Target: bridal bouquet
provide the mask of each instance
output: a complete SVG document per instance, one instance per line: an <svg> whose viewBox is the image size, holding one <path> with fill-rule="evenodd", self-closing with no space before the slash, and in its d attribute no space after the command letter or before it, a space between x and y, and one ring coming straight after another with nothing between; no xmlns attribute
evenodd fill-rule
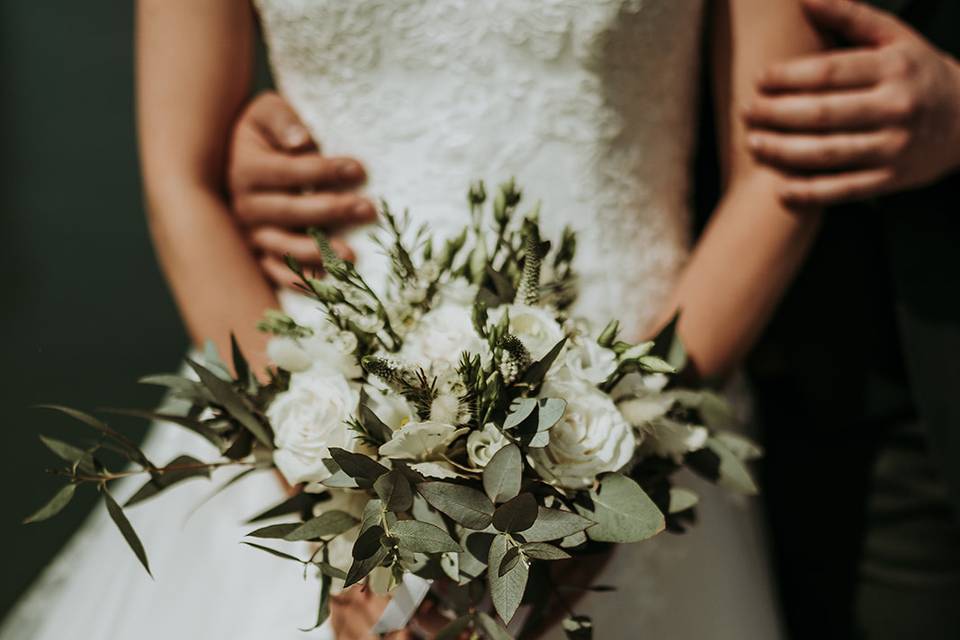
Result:
<svg viewBox="0 0 960 640"><path fill-rule="evenodd" d="M568 312L576 298L575 235L566 230L555 247L541 238L537 209L520 216L521 194L510 181L489 198L479 183L467 195L473 221L457 236L440 242L383 206L384 231L379 237L392 271L384 290L374 289L349 262L338 259L321 233L312 232L322 253L327 278L319 279L288 258L302 291L320 312L310 323L276 312L268 314L259 327L273 336L268 351L276 366L266 382L254 374L233 341L233 373L213 355L188 363L194 376L150 376L145 382L166 386L185 406L179 413L123 411L191 429L221 452L213 461L182 455L160 466L152 462L131 440L91 415L55 406L97 430L99 439L85 447L46 438L42 441L67 464L57 470L69 483L28 522L49 518L65 507L79 486L94 484L104 496L108 512L148 572L146 551L110 490L111 481L143 473L147 480L123 506L132 506L178 483L229 465L242 469L230 482L255 471L275 469L300 492L254 519L273 521L250 532L247 544L314 571L322 584L317 626L328 617L330 593L362 581L381 593L409 583L410 576L435 583L434 595L451 622L438 637L511 638L506 627L523 602L529 604L524 628L535 629L553 598L563 599L563 587L550 580L549 563L602 550L611 543L639 543L667 529L681 531L690 522L697 495L672 483L676 472L686 467L736 492L756 492L744 461L759 454L753 443L724 430L734 422L729 407L714 393L678 387L676 374L685 359L671 323L654 341L633 343L619 337L618 321L592 328ZM571 614L562 624L570 638L591 637L590 619ZM109 470L101 454L110 451L124 458L123 470Z"/></svg>

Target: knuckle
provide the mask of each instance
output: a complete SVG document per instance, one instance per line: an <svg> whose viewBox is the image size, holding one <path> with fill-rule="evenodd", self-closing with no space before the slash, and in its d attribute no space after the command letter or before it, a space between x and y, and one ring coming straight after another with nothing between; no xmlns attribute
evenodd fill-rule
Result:
<svg viewBox="0 0 960 640"><path fill-rule="evenodd" d="M837 80L840 73L840 68L836 61L831 59L826 59L821 64L819 70L816 75L818 82L822 85L831 85Z"/></svg>

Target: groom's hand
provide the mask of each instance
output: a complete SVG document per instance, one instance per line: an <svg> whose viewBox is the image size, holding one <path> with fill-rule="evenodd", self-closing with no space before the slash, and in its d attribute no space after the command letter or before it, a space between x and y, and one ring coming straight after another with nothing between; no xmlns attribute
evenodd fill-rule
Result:
<svg viewBox="0 0 960 640"><path fill-rule="evenodd" d="M330 234L332 247L345 259L354 259L351 250L337 234L349 227L370 222L376 219L375 206L355 191L365 180L365 171L360 163L350 158L323 156L305 127L288 104L273 91L257 96L242 113L232 133L227 174L232 208L238 222L246 231L250 244L258 253L261 267L268 278L282 286L291 286L296 279L283 262L283 255L290 254L310 269L321 269L322 261L314 242L304 231L308 227L318 227Z"/></svg>
<svg viewBox="0 0 960 640"><path fill-rule="evenodd" d="M802 0L806 13L818 28L843 40L849 47L770 66L758 82L758 96L744 114L749 127L748 146L758 160L786 174L780 197L790 205L827 205L923 186L960 168L960 63L935 47L893 15L853 0Z"/></svg>

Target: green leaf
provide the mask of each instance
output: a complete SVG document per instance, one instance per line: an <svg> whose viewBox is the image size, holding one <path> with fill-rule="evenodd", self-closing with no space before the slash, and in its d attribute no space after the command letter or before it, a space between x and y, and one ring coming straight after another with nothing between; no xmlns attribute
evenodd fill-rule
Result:
<svg viewBox="0 0 960 640"><path fill-rule="evenodd" d="M572 512L555 509L539 507L536 522L521 534L524 540L528 542L547 542L561 539L581 531L587 530L594 525L594 521Z"/></svg>
<svg viewBox="0 0 960 640"><path fill-rule="evenodd" d="M43 521L55 516L69 504L75 494L76 489L76 485L72 484L68 484L63 487L42 507L23 521L26 524Z"/></svg>
<svg viewBox="0 0 960 640"><path fill-rule="evenodd" d="M530 493L522 493L496 509L492 519L493 525L501 532L513 533L520 532L530 528L538 518L538 505L535 497Z"/></svg>
<svg viewBox="0 0 960 640"><path fill-rule="evenodd" d="M430 505L462 525L470 529L481 530L487 528L491 523L494 511L494 504L483 493L469 487L452 483L439 481L432 481L419 484L417 489Z"/></svg>
<svg viewBox="0 0 960 640"><path fill-rule="evenodd" d="M362 454L350 452L340 448L330 448L330 454L343 472L356 480L372 483L382 475L388 473L388 469L371 458Z"/></svg>
<svg viewBox="0 0 960 640"><path fill-rule="evenodd" d="M320 567L321 575L321 586L319 595L318 610L316 619L313 627L300 630L304 632L308 632L318 628L326 621L330 613L330 605L329 598L332 582L332 578L337 576L333 576L323 569L325 567L338 571L341 576L346 577L346 574L339 570L337 570L328 563L329 557L329 550L324 548L322 557L324 561L316 565Z"/></svg>
<svg viewBox="0 0 960 640"><path fill-rule="evenodd" d="M37 408L49 409L63 413L99 431L114 440L127 454L133 460L146 467L153 466L137 445L125 436L110 427L105 423L91 415L65 406L44 404Z"/></svg>
<svg viewBox="0 0 960 640"><path fill-rule="evenodd" d="M522 545L521 549L524 554L529 557L537 560L552 561L566 559L572 557L568 553L557 547L546 543L538 542L533 542Z"/></svg>
<svg viewBox="0 0 960 640"><path fill-rule="evenodd" d="M648 373L664 373L669 374L676 373L677 369L667 361L655 356L649 355L642 356L637 359L637 364Z"/></svg>
<svg viewBox="0 0 960 640"><path fill-rule="evenodd" d="M65 461L72 464L78 462L90 454L87 451L56 439L41 435L39 437L42 443L53 453Z"/></svg>
<svg viewBox="0 0 960 640"><path fill-rule="evenodd" d="M491 545L488 560L488 580L492 601L497 612L504 621L509 623L521 602L529 574L529 568L526 562L522 561L516 563L514 567L501 576L497 570L501 565L511 544L507 537L501 534L495 537Z"/></svg>
<svg viewBox="0 0 960 640"><path fill-rule="evenodd" d="M244 386L248 385L251 378L251 373L249 365L237 341L235 334L231 332L230 336L231 346L231 354L233 365L237 380Z"/></svg>
<svg viewBox="0 0 960 640"><path fill-rule="evenodd" d="M139 383L164 387L170 390L174 396L183 399L199 404L205 404L214 400L212 395L199 383L193 380L177 375L171 374L157 374L142 377L138 381Z"/></svg>
<svg viewBox="0 0 960 640"><path fill-rule="evenodd" d="M587 535L593 540L605 542L627 543L645 540L663 531L665 527L665 520L664 516L647 494L636 482L618 473L608 473L601 478L599 490L591 490L590 495L593 502L593 510L587 514L598 523L587 530Z"/></svg>
<svg viewBox="0 0 960 640"><path fill-rule="evenodd" d="M304 561L294 556L260 544L244 541L242 541L241 544L263 551L275 557L296 562L300 564L306 564Z"/></svg>
<svg viewBox="0 0 960 640"><path fill-rule="evenodd" d="M592 621L588 616L578 615L571 615L562 621L562 627L568 640L591 640L593 628Z"/></svg>
<svg viewBox="0 0 960 640"><path fill-rule="evenodd" d="M222 453L226 448L228 444L222 435L199 419L174 414L134 409L112 408L105 408L104 411L112 414L143 418L147 420L172 423L185 428L198 434L219 449Z"/></svg>
<svg viewBox="0 0 960 640"><path fill-rule="evenodd" d="M371 408L362 402L359 407L359 417L368 434L380 445L384 444L392 438L393 432L375 413Z"/></svg>
<svg viewBox="0 0 960 640"><path fill-rule="evenodd" d="M370 557L362 559L355 559L347 573L344 583L344 589L358 582L368 575L371 571L382 564L391 551L385 547L381 546Z"/></svg>
<svg viewBox="0 0 960 640"><path fill-rule="evenodd" d="M758 488L745 464L726 444L712 435L707 441L706 447L719 457L719 477L716 481L719 486L750 496L759 494Z"/></svg>
<svg viewBox="0 0 960 640"><path fill-rule="evenodd" d="M291 532L301 526L302 523L297 522L295 523L285 523L269 525L255 530L247 534L246 537L251 537L269 539L282 539Z"/></svg>
<svg viewBox="0 0 960 640"><path fill-rule="evenodd" d="M692 508L698 503L699 499L695 493L686 489L677 487L671 487L669 493L669 514L678 513Z"/></svg>
<svg viewBox="0 0 960 640"><path fill-rule="evenodd" d="M358 520L348 513L338 510L329 510L303 523L297 528L288 533L284 538L288 541L297 541L316 540L324 537L340 535L358 524Z"/></svg>
<svg viewBox="0 0 960 640"><path fill-rule="evenodd" d="M268 448L273 449L272 435L266 425L247 407L242 396L227 382L218 377L214 373L192 360L187 359L187 363L199 377L202 383L210 392L218 404L231 416L235 419L259 441Z"/></svg>
<svg viewBox="0 0 960 640"><path fill-rule="evenodd" d="M543 380L553 363L559 355L568 339L564 337L542 358L531 365L524 374L523 378L523 382L532 386L538 386Z"/></svg>
<svg viewBox="0 0 960 640"><path fill-rule="evenodd" d="M345 580L347 575L346 572L326 562L321 562L316 564L321 574L337 579Z"/></svg>
<svg viewBox="0 0 960 640"><path fill-rule="evenodd" d="M293 513L302 513L306 512L314 506L315 498L309 494L301 492L287 498L280 503L254 516L246 521L245 524L250 524Z"/></svg>
<svg viewBox="0 0 960 640"><path fill-rule="evenodd" d="M679 310L667 325L663 327L653 340L654 346L648 354L666 361L671 366L678 370L683 369L686 363L686 351L677 331L677 327L680 316Z"/></svg>
<svg viewBox="0 0 960 640"><path fill-rule="evenodd" d="M210 478L210 469L206 466L196 466L204 463L188 455L181 455L168 463L165 467L173 467L190 464L191 468L177 469L172 469L161 474L155 474L132 496L126 502L124 506L129 507L156 495L162 491L178 483L191 478L200 477Z"/></svg>
<svg viewBox="0 0 960 640"><path fill-rule="evenodd" d="M442 529L446 529L446 523L442 515L430 506L422 496L418 495L414 495L411 513L414 519L440 527Z"/></svg>
<svg viewBox="0 0 960 640"><path fill-rule="evenodd" d="M501 561L498 571L499 578L503 576L514 568L521 559L520 548L515 546L510 546Z"/></svg>
<svg viewBox="0 0 960 640"><path fill-rule="evenodd" d="M413 505L413 492L409 482L401 472L395 469L380 476L374 483L373 488L382 501L385 508L389 511L397 513L408 511Z"/></svg>
<svg viewBox="0 0 960 640"><path fill-rule="evenodd" d="M132 526L119 505L108 491L103 491L108 512L111 518L134 553L147 572L152 577L146 553L140 540Z"/></svg>
<svg viewBox="0 0 960 640"><path fill-rule="evenodd" d="M477 624L489 640L513 640L513 638L503 625L484 612L477 613Z"/></svg>
<svg viewBox="0 0 960 640"><path fill-rule="evenodd" d="M472 619L470 615L464 615L452 621L440 630L434 638L434 640L457 640L469 625Z"/></svg>
<svg viewBox="0 0 960 640"><path fill-rule="evenodd" d="M384 536L384 529L378 523L363 530L358 536L352 548L352 557L356 560L361 560L373 556L378 549L382 547L382 539Z"/></svg>
<svg viewBox="0 0 960 640"><path fill-rule="evenodd" d="M514 400L510 406L510 412L507 416L504 423L503 429L508 430L518 426L528 419L537 407L537 399L522 397Z"/></svg>
<svg viewBox="0 0 960 640"><path fill-rule="evenodd" d="M489 498L495 503L501 503L512 499L517 496L521 488L522 472L522 455L520 449L514 444L508 444L497 451L484 469L482 478L484 490Z"/></svg>
<svg viewBox="0 0 960 640"><path fill-rule="evenodd" d="M545 431L550 429L558 423L564 415L566 408L566 401L558 398L543 398L538 401L539 408L538 415L538 431Z"/></svg>
<svg viewBox="0 0 960 640"><path fill-rule="evenodd" d="M486 266L486 273L493 285L497 297L502 304L507 304L513 301L516 296L516 291L510 279L500 272L496 270L488 264Z"/></svg>
<svg viewBox="0 0 960 640"><path fill-rule="evenodd" d="M431 524L412 520L401 520L391 527L391 534L397 538L402 550L417 553L425 553L432 554L448 552L458 552L462 550L459 544L444 530Z"/></svg>

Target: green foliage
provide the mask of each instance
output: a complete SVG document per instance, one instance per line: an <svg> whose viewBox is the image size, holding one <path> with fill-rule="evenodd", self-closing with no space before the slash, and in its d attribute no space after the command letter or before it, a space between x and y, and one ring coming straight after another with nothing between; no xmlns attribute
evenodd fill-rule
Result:
<svg viewBox="0 0 960 640"><path fill-rule="evenodd" d="M587 529L587 535L593 540L605 542L628 543L641 541L651 537L665 529L665 518L656 505L642 488L634 481L618 473L612 473L602 476L598 489L589 491L593 505L591 509L578 506L582 513L595 521L596 525Z"/></svg>
<svg viewBox="0 0 960 640"><path fill-rule="evenodd" d="M455 521L468 529L483 530L491 524L494 512L494 506L488 497L476 489L463 485L439 481L430 481L418 485L417 490L429 504Z"/></svg>

